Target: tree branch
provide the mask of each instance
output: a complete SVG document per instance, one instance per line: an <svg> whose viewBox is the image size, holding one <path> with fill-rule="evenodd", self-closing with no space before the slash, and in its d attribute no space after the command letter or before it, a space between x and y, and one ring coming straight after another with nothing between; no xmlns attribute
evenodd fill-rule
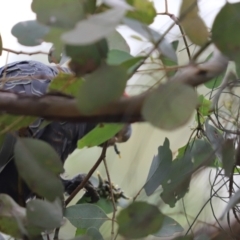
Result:
<svg viewBox="0 0 240 240"><path fill-rule="evenodd" d="M142 94L128 98L121 98L117 101L112 103L105 107L98 110L90 115L85 115L78 111L75 99L69 96L52 94L47 94L40 97L23 95L16 93L3 90L0 90L0 113L6 113L16 115L20 115L39 116L49 120L57 120L75 122L139 122L144 120L141 114L142 106L146 97L150 95L152 91L148 91ZM209 61L202 64L192 64L182 69L179 69L178 73L170 80L190 85L194 87L204 83L219 75L221 73L226 70L228 62L226 58L219 53L218 53Z"/></svg>

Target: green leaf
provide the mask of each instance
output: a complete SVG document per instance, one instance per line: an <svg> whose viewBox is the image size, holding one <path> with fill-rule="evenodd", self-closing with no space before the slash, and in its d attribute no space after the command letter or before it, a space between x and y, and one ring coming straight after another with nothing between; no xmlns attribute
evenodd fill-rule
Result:
<svg viewBox="0 0 240 240"><path fill-rule="evenodd" d="M183 0L182 3L180 10L180 19L183 15L182 21L181 19L181 24L187 36L188 36L192 43L202 46L203 45L208 41L209 35L207 28L204 22L198 14L199 8L198 10L197 0Z"/></svg>
<svg viewBox="0 0 240 240"><path fill-rule="evenodd" d="M125 10L121 9L117 9L113 8L115 9L108 10L102 13L97 14L90 16L85 20L83 20L77 23L76 27L72 30L67 32L62 35L62 40L66 43L70 45L87 45L92 44L96 42L105 38L109 34L113 32L125 14ZM88 30L91 29L91 31Z"/></svg>
<svg viewBox="0 0 240 240"><path fill-rule="evenodd" d="M126 72L123 67L117 66L113 66L103 65L95 71L90 75L88 76L87 81L82 84L77 97L77 102L79 109L82 113L88 114L93 112L98 109L105 106L121 97L125 89L127 80L128 80L128 76ZM102 87L95 87L100 86Z"/></svg>
<svg viewBox="0 0 240 240"><path fill-rule="evenodd" d="M138 67L140 67L140 66L145 59L144 57L138 56L140 57L135 57L123 62L121 65L123 68L127 70L128 75L130 75L131 76L134 72L135 74L135 72Z"/></svg>
<svg viewBox="0 0 240 240"><path fill-rule="evenodd" d="M26 209L20 206L9 196L5 194L0 194L0 204L1 208L0 215L0 231L15 238L21 238L23 234L26 234L26 230L24 225L26 224Z"/></svg>
<svg viewBox="0 0 240 240"><path fill-rule="evenodd" d="M225 75L225 73L221 74L220 75L205 83L204 82L205 87L207 87L209 89L213 89L218 88L221 84Z"/></svg>
<svg viewBox="0 0 240 240"><path fill-rule="evenodd" d="M165 56L171 60L175 62L177 62L177 56L174 49L173 48L172 44L162 37L162 34L161 34L144 24L138 21L132 19L126 18L124 18L121 22L129 27L133 30L140 34L140 35L154 43L157 43L161 38L162 40L157 47L158 47L159 52L160 52Z"/></svg>
<svg viewBox="0 0 240 240"><path fill-rule="evenodd" d="M44 201L39 199L34 199L28 202L27 203L27 218L29 222L33 225L41 228L45 230L48 229L50 230L58 227L61 226L62 222L63 215L62 208L60 201L58 199L53 202Z"/></svg>
<svg viewBox="0 0 240 240"><path fill-rule="evenodd" d="M150 24L151 24L156 16L156 11L155 9L152 1L144 0L138 1L140 0L127 0L127 1L130 5L134 7L134 10L127 13L127 17L129 17L137 20L149 25Z"/></svg>
<svg viewBox="0 0 240 240"><path fill-rule="evenodd" d="M174 207L176 202L180 199L183 198L188 191L192 173L193 167L193 165L191 155L189 151L187 151L182 158L174 160L172 163L171 171L168 175L164 182L162 184L163 191L160 195L164 202L170 206L170 207Z"/></svg>
<svg viewBox="0 0 240 240"><path fill-rule="evenodd" d="M189 86L175 82L168 82L167 84L163 84L153 91L150 96L146 98L142 110L143 117L152 124L157 127L163 129L168 130L172 130L177 128L185 124L191 117L198 103L197 95L193 88Z"/></svg>
<svg viewBox="0 0 240 240"><path fill-rule="evenodd" d="M0 116L0 134L3 134L12 131L18 130L20 129L28 126L34 122L35 119L36 121L36 117L25 116L11 115L7 114L3 114L1 115Z"/></svg>
<svg viewBox="0 0 240 240"><path fill-rule="evenodd" d="M97 126L81 139L78 142L78 148L80 148L98 146L103 143L110 139L122 129L124 125L122 124L102 124Z"/></svg>
<svg viewBox="0 0 240 240"><path fill-rule="evenodd" d="M225 176L228 177L230 177L232 175L234 166L235 164L235 157L236 153L235 152L234 139L227 139L223 142L222 147L222 160L223 168L225 172Z"/></svg>
<svg viewBox="0 0 240 240"><path fill-rule="evenodd" d="M82 236L86 235L87 231L87 229L83 229L77 228L75 234L75 236Z"/></svg>
<svg viewBox="0 0 240 240"><path fill-rule="evenodd" d="M192 145L189 145L190 150L191 152L193 165L195 170L202 166L211 166L214 161L216 157L213 149L208 141L205 140L207 139L195 139Z"/></svg>
<svg viewBox="0 0 240 240"><path fill-rule="evenodd" d="M98 207L94 205L90 204L81 204L72 206L66 208L64 216L71 222L71 224L77 228L87 228L94 227L98 229L99 229L104 222L108 220L110 220L104 212Z"/></svg>
<svg viewBox="0 0 240 240"><path fill-rule="evenodd" d="M91 239L92 240L104 240L102 235L101 234L98 229L91 227L92 228L88 228L87 231L87 237L88 235Z"/></svg>
<svg viewBox="0 0 240 240"><path fill-rule="evenodd" d="M14 160L20 176L22 177L30 189L34 192L48 200L52 201L56 199L56 197L61 197L63 193L63 187L58 175L64 171L63 167L58 155L55 151L50 145L45 142L36 139L22 138L18 138L14 148Z"/></svg>
<svg viewBox="0 0 240 240"><path fill-rule="evenodd" d="M52 63L59 63L61 60L62 54L64 47L64 45L60 38L64 30L60 28L51 28L49 32L44 36L44 40L45 42L49 42L53 43L52 49L50 51L49 58L49 62Z"/></svg>
<svg viewBox="0 0 240 240"><path fill-rule="evenodd" d="M114 49L127 52L128 54L130 51L130 50L129 46L126 41L120 33L115 30L106 37L109 49L112 50Z"/></svg>
<svg viewBox="0 0 240 240"><path fill-rule="evenodd" d="M183 232L184 230L184 228L177 222L173 219L167 216L165 216L163 222L161 229L156 233L153 234L154 236L159 237L168 237L172 236L177 233Z"/></svg>
<svg viewBox="0 0 240 240"><path fill-rule="evenodd" d="M107 58L108 48L107 42L104 38L102 40L90 45L82 46L74 46L66 45L65 47L65 51L67 56L71 57L72 61L70 62L69 66L76 74L80 75L84 75L87 73L93 72L96 68L98 68L101 63L102 59L103 59Z"/></svg>
<svg viewBox="0 0 240 240"><path fill-rule="evenodd" d="M160 55L160 58L164 66L165 67L169 67L174 66L177 64L177 61L174 61L170 59L169 58L162 55ZM170 71L166 68L165 73L166 71L166 75L169 77L172 77L176 72L176 70L172 70ZM177 46L178 48L179 41L173 41L172 44L172 46L176 52Z"/></svg>
<svg viewBox="0 0 240 240"><path fill-rule="evenodd" d="M92 14L95 12L96 8L96 6L97 0L82 0L82 1L84 5L84 7L85 13Z"/></svg>
<svg viewBox="0 0 240 240"><path fill-rule="evenodd" d="M143 238L151 234L153 234L157 232L161 227L163 223L164 217L164 216L159 210L156 206L149 204L145 202L134 202L126 208L121 211L118 215L117 217L117 221L119 225L119 234L126 238L132 239L135 238Z"/></svg>
<svg viewBox="0 0 240 240"><path fill-rule="evenodd" d="M201 115L204 116L208 116L209 114L210 108L211 110L211 105L212 105L211 101L207 100L203 95L200 95L198 98L199 104L200 102L200 107L198 109Z"/></svg>
<svg viewBox="0 0 240 240"><path fill-rule="evenodd" d="M216 157L214 151L208 141L200 139L195 139L191 141L186 145L178 150L178 154L176 158L172 163L171 172L169 172L167 177L162 184L163 192L161 196L165 203L170 204L170 207L174 207L176 202L183 197L184 197L188 190L192 174L202 166L212 166Z"/></svg>
<svg viewBox="0 0 240 240"><path fill-rule="evenodd" d="M57 0L59 1L51 0L33 0L31 5L32 11L36 13L37 17L37 21L43 24L53 27L58 27L67 29L72 28L74 27L76 23L86 17L87 11L84 5L86 1L72 0L71 1L65 0Z"/></svg>
<svg viewBox="0 0 240 240"><path fill-rule="evenodd" d="M11 31L12 35L16 37L17 38L19 43L26 46L35 46L40 45L43 41L44 36L49 32L49 28L39 23L35 20L28 20L30 21L26 21L20 22L14 25Z"/></svg>
<svg viewBox="0 0 240 240"><path fill-rule="evenodd" d="M225 75L225 73L223 73L218 76L209 81L204 83L205 87L207 87L209 89L214 89L220 86L222 82ZM212 58L213 54L213 52L209 54L205 61L207 62L208 61Z"/></svg>
<svg viewBox="0 0 240 240"><path fill-rule="evenodd" d="M69 94L73 96L77 96L80 86L83 84L84 80L80 78L77 78L70 74L65 74L67 73L60 72L51 82L48 87L48 90L49 92L54 91L59 91L64 93Z"/></svg>
<svg viewBox="0 0 240 240"><path fill-rule="evenodd" d="M236 61L236 64L240 64L240 37L239 26L240 22L239 15L240 7L240 3L233 3L235 4L226 3L225 5L220 11L216 17L213 24L212 31L212 39L214 43L222 53L229 57L232 60Z"/></svg>
<svg viewBox="0 0 240 240"><path fill-rule="evenodd" d="M108 53L107 64L110 65L119 65L128 60L133 58L133 56L132 56L128 53L124 51L113 49L115 50L110 50Z"/></svg>
<svg viewBox="0 0 240 240"><path fill-rule="evenodd" d="M109 214L113 212L113 208L112 203L109 199L104 198L100 198L96 203L92 203L97 206L101 209L107 214ZM91 197L86 197L85 195L76 203L78 204L82 204L89 203L91 199L89 198Z"/></svg>
<svg viewBox="0 0 240 240"><path fill-rule="evenodd" d="M144 186L145 191L148 197L149 196L162 184L162 183L168 175L171 169L172 159L172 153L169 147L169 141L166 137L164 143L164 144L158 148L158 155L154 156L148 175L147 180Z"/></svg>

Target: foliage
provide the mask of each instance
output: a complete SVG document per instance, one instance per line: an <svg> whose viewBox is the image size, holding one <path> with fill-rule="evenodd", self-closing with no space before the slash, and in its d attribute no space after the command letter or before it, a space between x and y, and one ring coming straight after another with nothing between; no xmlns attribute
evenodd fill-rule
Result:
<svg viewBox="0 0 240 240"><path fill-rule="evenodd" d="M13 141L8 147L13 148L15 164L20 177L36 196L44 199L30 199L23 208L8 195L0 193L0 231L15 238L32 239L39 236L42 232L62 228L64 216L76 229L76 239L109 239L110 231L105 236L101 225L112 222L112 235L130 239L143 238L152 235L156 237L167 237L173 239L194 239L190 235L174 238L174 234L181 234L185 229L176 221L162 212L164 203L172 208L187 195L192 179L196 172L209 167L215 168L220 177L224 170L225 186L229 183L229 196L228 203L222 215L222 219L231 209L236 214L240 197L240 191L235 192L233 187L234 173L239 173L240 156L239 137L239 81L234 74L223 72L203 84L209 93L203 95L200 90L182 82L174 81L181 73L183 66L178 66L178 58L180 39L170 42L166 36L170 30L161 33L149 26L157 15L153 2L146 0L105 0L101 1L91 0L32 0L31 8L36 15L36 19L17 23L12 29L12 33L23 46L37 46L44 42L52 42L52 49L49 55L49 62L60 63L65 56L70 59L68 65L73 74L59 73L50 83L47 91L49 95L63 95L76 101L76 108L87 117L109 107L112 103L125 100L123 96L129 79L141 73L147 63L157 64L157 75L164 75L163 80L159 79L145 91L146 97L139 108L143 120L162 130L175 130L184 125L191 124L192 132L189 141L174 154L169 139L165 138L164 143L158 148L158 152L153 158L146 181L139 193L144 192L149 198L157 194L157 201L153 204L146 201L140 201L137 194L131 203L119 187L111 183L110 177L103 183L100 178L98 187L90 185L89 189L95 188L100 198L99 203L90 203L89 191L72 206L64 206L63 201L64 190L59 175L64 171L59 154L54 148L42 140L28 138L27 127L37 119L30 116L17 116L1 113L0 120L0 140L1 144L11 136ZM180 26L189 56L190 66L197 66L199 62L198 56L211 44L236 63L236 71L239 76L240 53L239 16L240 3L226 3L214 19L211 34L199 14L198 0L182 0L178 20L168 12L163 13L170 16ZM91 131L80 139L77 144L78 148L98 146L113 138L125 126L121 123L100 123ZM149 47L135 57L130 53L130 49L126 41L117 30L120 25L125 25L136 33L135 39L148 42ZM196 55L190 53L189 44L198 47ZM0 171L8 163L8 159L0 159ZM0 56L5 48L0 34ZM216 195L213 184L210 200ZM205 62L211 61L214 54L210 53ZM209 75L204 71L198 71L198 76ZM127 202L124 206L119 203L123 199ZM193 231L192 224L186 232ZM21 185L15 187L21 192ZM104 159L106 155L102 154L100 158ZM125 109L126 114L132 109ZM92 173L97 168L92 167ZM154 74L153 70L147 74Z"/></svg>

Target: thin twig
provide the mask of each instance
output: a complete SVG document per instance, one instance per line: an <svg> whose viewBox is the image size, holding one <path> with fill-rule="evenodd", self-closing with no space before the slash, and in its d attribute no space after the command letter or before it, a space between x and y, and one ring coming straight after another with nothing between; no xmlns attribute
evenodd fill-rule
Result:
<svg viewBox="0 0 240 240"><path fill-rule="evenodd" d="M191 61L192 57L191 59L191 55L189 47L187 41L184 31L180 24L178 22L177 26L178 24L180 31L183 38L184 44L186 48L187 54L190 61Z"/></svg>
<svg viewBox="0 0 240 240"><path fill-rule="evenodd" d="M165 0L165 12L168 12L168 2L169 1Z"/></svg>
<svg viewBox="0 0 240 240"><path fill-rule="evenodd" d="M192 60L194 63L197 59L203 52L208 46L211 46L209 45L213 42L210 40L204 44L194 55L192 58Z"/></svg>
<svg viewBox="0 0 240 240"><path fill-rule="evenodd" d="M83 189L86 184L92 175L98 167L103 160L105 159L106 152L107 150L108 142L104 143L101 154L99 158L92 168L90 170L79 186L76 188L66 200L65 202L65 206L67 206L80 190Z"/></svg>
<svg viewBox="0 0 240 240"><path fill-rule="evenodd" d="M112 223L112 231L111 229L112 240L114 239L114 226L116 213L117 209L115 201L112 187L112 183L109 172L107 164L105 157L104 160L103 160L107 176L109 184L110 191L113 208Z"/></svg>
<svg viewBox="0 0 240 240"><path fill-rule="evenodd" d="M12 53L19 55L21 54L26 55L32 56L33 55L42 54L47 55L50 53L39 51L31 52L17 51L10 49L6 48L2 48L2 50L7 52Z"/></svg>

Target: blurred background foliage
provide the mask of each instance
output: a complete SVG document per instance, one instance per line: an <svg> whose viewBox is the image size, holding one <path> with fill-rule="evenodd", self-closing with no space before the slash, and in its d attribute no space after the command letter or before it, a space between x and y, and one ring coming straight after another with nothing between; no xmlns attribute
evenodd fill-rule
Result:
<svg viewBox="0 0 240 240"><path fill-rule="evenodd" d="M133 123L133 135L128 142L120 145L121 159L115 152L113 148L108 149L106 158L112 181L120 186L124 191L127 196L132 197L136 196L145 183L149 172L153 157L157 152L158 147L162 145L167 137L170 143L170 147L175 158L177 156L179 149L186 145L194 128L196 127L196 116L194 116L178 129L173 131L166 131L160 130L147 123ZM215 165L195 173L191 182L189 191L182 200L177 202L174 208L171 208L159 198L160 189L156 190L153 195L149 196L142 190L137 199L139 201L145 201L161 206L161 211L175 220L187 231L197 216L197 219L193 228L195 230L204 227L216 227L216 220L213 211L218 217L221 215L226 204L221 198L216 197L204 207L204 205L209 199L211 188L211 182L217 181L216 189L225 181L221 175L216 181L216 175L218 170ZM4 47L18 51L23 51L30 52L39 51L48 52L52 44L43 42L40 46L27 47L18 44L16 40L10 33L12 26L21 21L25 21L31 19L35 19L35 14L30 10L31 1L19 1L9 0L3 4L3 15L0 16L0 26ZM149 59L136 73L128 82L126 91L131 95L136 95L155 85L165 78L165 72L159 69L159 61L156 59ZM109 48L123 50L130 53L134 56L146 54L150 47L150 43L144 39L140 35L129 28L121 26L118 30L126 40L127 44L115 35L108 39ZM97 147L90 148L78 149L68 158L65 164L65 177L72 177L80 172L88 172L98 158L101 153L101 149ZM151 25L153 29L162 33L172 24L172 20L167 15L157 15L155 18L156 13L165 11L165 1L159 1L155 0L154 4L156 12L151 8L148 9L143 7L136 15L129 13L129 17L144 19L146 24L150 24L152 15L154 17L154 21ZM177 55L178 65L184 65L189 61L184 42L182 38L179 28L175 25L167 35L167 40L172 43ZM199 13L208 28L212 27L213 21L225 1L209 1L199 1ZM48 59L46 55L40 54L31 56L25 55L17 55L13 53L8 53L4 51L0 59L1 65L18 60L34 59L48 64ZM66 240L74 236L75 228L68 221L65 227L60 230L60 237ZM172 0L168 0L168 12L178 16L182 1ZM120 56L118 52L117 58L112 51L110 56L107 57L110 62L119 64L120 59L128 60L129 55ZM207 97L213 86L208 84L198 87L198 93ZM109 237L111 222L104 222L100 229L103 236ZM205 61L213 51L212 46L202 54L198 60L200 62ZM203 102L201 112L204 117L204 111L208 111L209 106L206 98L201 97L199 100ZM190 44L189 49L192 56L198 49L196 45ZM98 170L105 179L106 177L104 165L101 165ZM228 196L227 188L220 190L219 195ZM41 11L36 2L36 6L32 8L34 12ZM65 28L67 29L72 24L70 20ZM175 65L174 61L166 63L171 66ZM78 16L73 15L73 21L78 20ZM12 33L18 37L18 32L13 30ZM188 36L193 43L195 41L194 37ZM137 1L128 1L130 4L135 2L137 7ZM151 236L146 239L159 239ZM202 45L198 38L196 44ZM236 176L234 181L238 182L239 178ZM220 83L224 76L219 76ZM53 35L60 34L56 30ZM45 22L44 17L39 21ZM229 109L234 105L226 106ZM8 16L9 11L13 17ZM203 211L198 215L203 206ZM21 14L18 13L21 8ZM230 103L224 100L226 104ZM24 39L22 43L26 43ZM121 235L117 238L121 239Z"/></svg>

